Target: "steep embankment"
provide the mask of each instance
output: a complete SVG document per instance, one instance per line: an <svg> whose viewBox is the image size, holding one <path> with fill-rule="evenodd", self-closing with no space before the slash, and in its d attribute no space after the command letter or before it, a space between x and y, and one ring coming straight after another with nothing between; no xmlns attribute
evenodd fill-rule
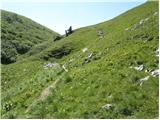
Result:
<svg viewBox="0 0 160 120"><path fill-rule="evenodd" d="M16 61L17 57L22 54L26 53L34 46L40 43L48 41L52 42L55 36L58 35L58 34L39 24L27 18L20 15L2 10L1 11L1 32L2 32L1 36L2 48L1 55L2 53L1 60L2 64L8 64Z"/></svg>
<svg viewBox="0 0 160 120"><path fill-rule="evenodd" d="M42 51L36 48L32 49L39 50L34 55L29 57L29 54L25 54L22 60L10 65L2 66L2 118L158 118L158 99L159 95L158 89L159 85L158 81L158 77L155 70L158 70L158 59L156 51L158 48L159 33L158 12L158 2L147 2L109 21L95 25L75 30L71 35L48 45L46 49ZM98 31L101 35L96 35Z"/></svg>

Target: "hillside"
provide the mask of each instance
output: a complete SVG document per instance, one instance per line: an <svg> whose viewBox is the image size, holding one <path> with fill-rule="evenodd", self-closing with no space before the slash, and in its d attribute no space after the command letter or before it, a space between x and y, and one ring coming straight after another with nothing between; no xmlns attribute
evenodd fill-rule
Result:
<svg viewBox="0 0 160 120"><path fill-rule="evenodd" d="M2 10L1 11L1 30L2 34L1 38L2 42L2 50L1 55L2 53L1 60L3 64L7 64L15 62L18 56L28 52L32 47L38 44L43 42L48 41L52 42L54 38L54 36L58 35L58 34L39 24L27 18L20 15Z"/></svg>
<svg viewBox="0 0 160 120"><path fill-rule="evenodd" d="M147 2L120 15L115 18L105 22L75 30L72 34L58 41L50 43L42 43L35 46L28 52L20 57L18 61L12 64L2 65L1 95L2 107L2 118L82 118L107 118L119 118L124 119L149 118L151 119L158 118L159 108L159 77L158 79L159 60L157 56L157 52L159 40L159 9L158 2ZM41 48L46 45L45 49Z"/></svg>

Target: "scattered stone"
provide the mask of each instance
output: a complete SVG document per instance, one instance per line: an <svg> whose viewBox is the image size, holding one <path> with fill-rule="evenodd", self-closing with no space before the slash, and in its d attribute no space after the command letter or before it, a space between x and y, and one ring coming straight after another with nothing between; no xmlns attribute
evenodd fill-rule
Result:
<svg viewBox="0 0 160 120"><path fill-rule="evenodd" d="M130 28L126 28L125 31L128 31L129 29Z"/></svg>
<svg viewBox="0 0 160 120"><path fill-rule="evenodd" d="M152 15L155 16L159 13L157 12L156 12Z"/></svg>
<svg viewBox="0 0 160 120"><path fill-rule="evenodd" d="M68 71L68 70L65 66L64 64L62 67L67 73Z"/></svg>
<svg viewBox="0 0 160 120"><path fill-rule="evenodd" d="M88 57L84 59L84 60L82 64L82 65L85 64L89 63L91 60L93 56L93 53L90 53Z"/></svg>
<svg viewBox="0 0 160 120"><path fill-rule="evenodd" d="M151 74L154 78L155 77L159 76L159 69L152 71Z"/></svg>
<svg viewBox="0 0 160 120"><path fill-rule="evenodd" d="M140 86L142 86L143 82L148 80L150 76L146 76L146 77L139 80L140 82Z"/></svg>
<svg viewBox="0 0 160 120"><path fill-rule="evenodd" d="M89 63L91 60L87 58L85 58L82 64L83 65Z"/></svg>
<svg viewBox="0 0 160 120"><path fill-rule="evenodd" d="M112 104L107 104L103 106L102 105L102 109L104 109L109 110L113 108Z"/></svg>
<svg viewBox="0 0 160 120"><path fill-rule="evenodd" d="M145 71L146 73L149 72L147 68Z"/></svg>
<svg viewBox="0 0 160 120"><path fill-rule="evenodd" d="M71 86L70 89L73 89L73 86Z"/></svg>
<svg viewBox="0 0 160 120"><path fill-rule="evenodd" d="M138 24L135 24L132 29L133 30L137 29L139 26Z"/></svg>
<svg viewBox="0 0 160 120"><path fill-rule="evenodd" d="M147 81L148 80L150 76L146 76L145 78L140 79L140 82L145 81Z"/></svg>
<svg viewBox="0 0 160 120"><path fill-rule="evenodd" d="M100 29L97 33L97 34L100 38L104 38L104 32L101 30Z"/></svg>
<svg viewBox="0 0 160 120"><path fill-rule="evenodd" d="M145 72L149 72L149 73L153 71L153 69L146 69Z"/></svg>
<svg viewBox="0 0 160 120"><path fill-rule="evenodd" d="M144 22L143 18L142 21L141 19L139 23L141 26Z"/></svg>
<svg viewBox="0 0 160 120"><path fill-rule="evenodd" d="M88 48L83 48L85 49L82 49L83 54L84 53L88 51Z"/></svg>
<svg viewBox="0 0 160 120"><path fill-rule="evenodd" d="M43 66L45 70L46 69L51 68L59 66L59 64L57 63L49 63Z"/></svg>
<svg viewBox="0 0 160 120"><path fill-rule="evenodd" d="M113 98L113 97L114 96L110 95L106 98L110 99Z"/></svg>
<svg viewBox="0 0 160 120"><path fill-rule="evenodd" d="M94 53L90 53L88 57L90 60L92 58L93 54Z"/></svg>
<svg viewBox="0 0 160 120"><path fill-rule="evenodd" d="M147 19L146 17L144 21L148 21L149 20L149 16Z"/></svg>
<svg viewBox="0 0 160 120"><path fill-rule="evenodd" d="M144 65L141 65L137 67L134 67L135 70L142 71L144 69Z"/></svg>
<svg viewBox="0 0 160 120"><path fill-rule="evenodd" d="M156 51L156 56L159 57L159 47Z"/></svg>

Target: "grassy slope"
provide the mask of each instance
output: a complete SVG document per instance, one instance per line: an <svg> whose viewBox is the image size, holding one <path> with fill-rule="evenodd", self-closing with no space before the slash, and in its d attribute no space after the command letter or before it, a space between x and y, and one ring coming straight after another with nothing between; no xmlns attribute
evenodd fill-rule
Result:
<svg viewBox="0 0 160 120"><path fill-rule="evenodd" d="M2 42L2 59L1 57L2 63L6 64L10 63L15 62L18 56L27 52L34 46L40 43L48 41L51 42L53 41L55 35L57 35L58 34L41 25L27 18L20 15L18 15L14 13L1 10L1 28L2 34L1 38Z"/></svg>
<svg viewBox="0 0 160 120"><path fill-rule="evenodd" d="M117 17L109 21L76 30L72 35L54 43L47 45L49 47L44 50L39 49L35 47L34 49L38 51L35 55L30 57L28 53L23 56L24 59L13 64L2 66L2 106L5 106L8 102L13 104L8 111L2 110L2 118L158 118L158 86L159 88L158 77L154 77L150 76L149 80L144 82L142 86L139 85L139 79L143 78L149 74L143 71L139 71L129 68L131 66L137 66L141 64L145 65L145 69L149 68L158 69L158 59L155 55L155 51L158 47L158 15L152 15L158 11L158 2L148 2ZM38 97L40 96L41 92L56 80L60 80L55 89L51 90L52 94L44 101L37 101ZM62 65L67 63L72 59L71 63L67 65L68 73L60 69L55 69L43 70L43 64L49 62L57 62ZM59 59L56 59L52 57L55 50L59 49L63 51L71 50L70 54ZM82 63L88 54L81 51L86 46L93 54L93 58L89 64L82 65ZM125 31L126 28L131 28L141 20L146 18L150 16L150 19L136 29L131 31ZM105 39L99 39L97 35L98 29L103 29L105 32ZM100 108L107 103L113 105L113 109L108 111ZM26 114L26 109L30 108L30 109Z"/></svg>

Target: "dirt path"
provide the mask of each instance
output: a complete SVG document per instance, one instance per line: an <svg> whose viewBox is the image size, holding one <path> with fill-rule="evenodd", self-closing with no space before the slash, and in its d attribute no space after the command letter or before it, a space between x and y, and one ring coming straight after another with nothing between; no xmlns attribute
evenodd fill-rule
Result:
<svg viewBox="0 0 160 120"><path fill-rule="evenodd" d="M26 109L25 113L28 113L31 109L31 107L37 103L37 102L46 100L47 98L51 93L51 88L52 90L55 89L57 84L60 80L61 79L58 79L55 81L41 92L41 95L37 98L39 99L34 100L30 106Z"/></svg>
<svg viewBox="0 0 160 120"><path fill-rule="evenodd" d="M43 90L39 98L38 99L38 100L43 101L51 94L51 89L55 89L57 84L60 80L61 79L59 79L55 81L49 86Z"/></svg>

